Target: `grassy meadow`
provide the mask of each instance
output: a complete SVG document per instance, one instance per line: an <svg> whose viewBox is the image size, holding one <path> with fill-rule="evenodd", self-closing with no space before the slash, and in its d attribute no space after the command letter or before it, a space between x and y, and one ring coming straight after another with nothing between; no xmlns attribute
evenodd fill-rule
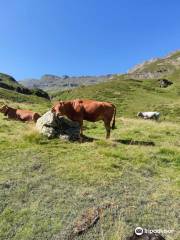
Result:
<svg viewBox="0 0 180 240"><path fill-rule="evenodd" d="M178 223L179 191L180 141L180 83L177 79L177 74L171 87L164 89L159 88L157 80L146 80L142 81L130 80L124 80L120 77L116 77L113 81L88 87L83 87L68 91L53 93L54 101L58 99L88 98L113 102L117 107L116 129L112 131L111 140L105 140L105 130L102 122L92 123L85 122L85 135L94 138L93 142L77 143L68 142L57 139L48 139L38 134L33 123L26 123L5 120L4 116L0 113L0 240L62 240L69 239L73 228L84 212L95 207L100 207L110 204L111 208L104 208L99 219L95 225L79 236L74 236L73 239L98 240L125 240L126 236L131 235L136 227L140 226L149 229L161 229L174 230L173 234L165 234L166 240L179 240ZM26 96L6 90L0 90L0 103L7 103L12 106L29 109L44 113L51 107L52 103L34 96ZM152 111L157 110L162 113L160 122L137 119L135 114L139 111Z"/></svg>

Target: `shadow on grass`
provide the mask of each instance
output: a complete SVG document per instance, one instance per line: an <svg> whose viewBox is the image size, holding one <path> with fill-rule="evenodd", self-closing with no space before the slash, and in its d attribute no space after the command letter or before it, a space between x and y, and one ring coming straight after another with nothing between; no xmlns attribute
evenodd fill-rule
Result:
<svg viewBox="0 0 180 240"><path fill-rule="evenodd" d="M92 142L98 140L97 138L89 137L85 135L82 135L82 141L83 143L88 142Z"/></svg>
<svg viewBox="0 0 180 240"><path fill-rule="evenodd" d="M155 146L155 143L152 141L142 141L130 139L119 139L115 140L112 141L120 143L127 145L136 145L151 146Z"/></svg>
<svg viewBox="0 0 180 240"><path fill-rule="evenodd" d="M114 139L116 140L111 140L114 142L123 144L128 145L135 145L150 146L155 146L155 143L152 141L142 141L130 139ZM83 138L83 143L86 142L92 142L94 141L101 140L96 138L90 137L84 135L82 136Z"/></svg>

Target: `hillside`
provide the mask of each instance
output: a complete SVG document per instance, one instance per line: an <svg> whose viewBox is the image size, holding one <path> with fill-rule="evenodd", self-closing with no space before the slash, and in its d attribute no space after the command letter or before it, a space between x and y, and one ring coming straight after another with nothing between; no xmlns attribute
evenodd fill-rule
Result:
<svg viewBox="0 0 180 240"><path fill-rule="evenodd" d="M20 83L29 88L33 88L35 87L40 88L46 91L53 91L57 89L57 88L62 90L65 89L69 89L77 87L84 85L90 85L106 81L110 79L111 77L111 75L99 76L82 76L76 77L65 75L60 77L60 76L51 75L49 74L45 74L47 75L43 75L40 79L26 79L22 81L20 81Z"/></svg>
<svg viewBox="0 0 180 240"><path fill-rule="evenodd" d="M64 90L76 88L82 86L91 85L104 82L107 82L113 79L114 74L110 74L102 76L83 76L75 77L66 75L62 76L57 76L50 74L45 74L39 79L25 79L19 82L24 86L30 88L39 88L49 92L60 90ZM156 58L137 65L130 69L127 74L122 74L118 75L126 79L156 79L164 77L168 77L173 74L178 70L180 70L180 51L178 50L164 57L160 58Z"/></svg>
<svg viewBox="0 0 180 240"><path fill-rule="evenodd" d="M42 97L48 99L50 98L48 94L49 93L47 93L41 89L37 88L30 89L26 87L25 87L14 79L13 77L6 74L0 73L0 89L1 93L3 88L4 89L19 93L27 95L34 95L40 97Z"/></svg>
<svg viewBox="0 0 180 240"><path fill-rule="evenodd" d="M134 118L139 111L158 111L162 114L162 119L167 120L176 121L174 122L180 121L180 82L180 71L176 71L173 75L169 75L169 78L173 81L173 85L167 88L160 88L158 80L154 79L135 80L133 79L124 79L123 76L115 76L113 80L108 82L90 86L77 88L72 90L56 92L52 94L53 100L64 100L78 98L87 98L94 99L102 101L109 101L114 103L117 107L117 111L119 116L133 117Z"/></svg>
<svg viewBox="0 0 180 240"><path fill-rule="evenodd" d="M4 116L0 113L0 232L0 239L5 240L71 240L124 240L133 233L134 229L138 226L148 229L174 230L170 233L162 234L166 240L179 240L178 226L180 147L180 72L178 68L168 73L168 79L172 80L174 84L166 88L160 88L158 79L131 79L127 75L115 76L106 82L88 86L83 86L73 89L53 92L53 102L60 99L64 100L76 98L88 98L112 102L117 106L116 129L112 131L111 140L105 140L105 130L102 122L90 123L85 121L84 134L94 139L92 142L78 143L67 142L59 139L48 139L38 134L33 123L26 123L6 120ZM31 109L42 114L49 110L52 105L51 101L32 95L27 95L0 88L0 104L6 103L11 106L26 109ZM138 119L136 115L138 111L153 111L158 110L162 115L159 122ZM96 222L90 227L90 222L95 209L100 209L100 215ZM90 228L80 234L84 220Z"/></svg>
<svg viewBox="0 0 180 240"><path fill-rule="evenodd" d="M0 73L0 87L3 88L10 89L14 89L21 86L13 77L6 74Z"/></svg>

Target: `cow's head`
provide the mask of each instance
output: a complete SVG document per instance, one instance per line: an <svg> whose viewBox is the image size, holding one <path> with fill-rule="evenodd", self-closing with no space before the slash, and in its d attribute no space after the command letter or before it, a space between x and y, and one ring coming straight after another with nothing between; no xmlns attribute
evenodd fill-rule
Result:
<svg viewBox="0 0 180 240"><path fill-rule="evenodd" d="M3 105L0 109L0 112L5 114L9 108L7 105Z"/></svg>
<svg viewBox="0 0 180 240"><path fill-rule="evenodd" d="M143 116L142 112L138 112L137 117L143 117Z"/></svg>
<svg viewBox="0 0 180 240"><path fill-rule="evenodd" d="M65 115L65 105L63 101L61 101L59 102L52 107L51 112L55 113L57 117L58 116L62 116Z"/></svg>

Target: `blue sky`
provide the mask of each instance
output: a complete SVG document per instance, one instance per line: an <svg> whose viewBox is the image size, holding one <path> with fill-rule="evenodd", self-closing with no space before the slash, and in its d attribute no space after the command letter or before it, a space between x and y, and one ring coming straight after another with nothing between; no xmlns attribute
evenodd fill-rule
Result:
<svg viewBox="0 0 180 240"><path fill-rule="evenodd" d="M0 0L1 13L0 16L0 72L11 74L18 80L29 78L39 78L42 74L69 75L96 75L125 72L131 67L136 64L153 57L165 55L170 52L180 48L180 0Z"/></svg>

